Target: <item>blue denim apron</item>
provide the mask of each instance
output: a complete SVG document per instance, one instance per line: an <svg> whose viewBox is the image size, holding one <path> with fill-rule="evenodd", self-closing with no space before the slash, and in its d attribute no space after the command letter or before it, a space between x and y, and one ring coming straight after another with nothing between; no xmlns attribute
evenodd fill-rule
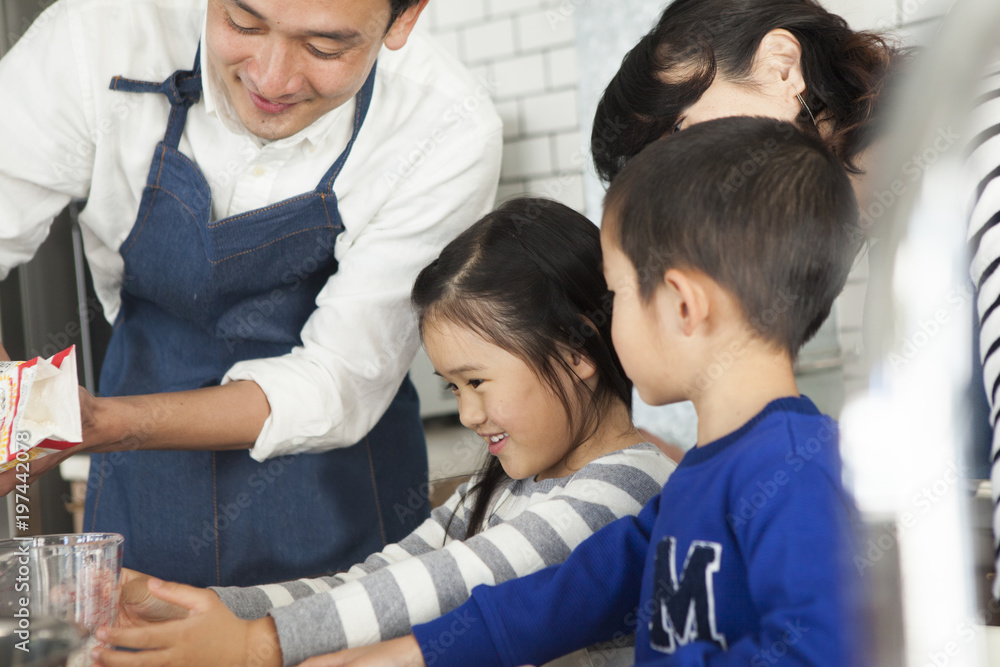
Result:
<svg viewBox="0 0 1000 667"><path fill-rule="evenodd" d="M226 371L238 361L283 355L301 343L300 331L316 306L315 297L338 267L333 248L343 225L333 187L364 122L373 92L375 67L357 95L353 137L314 191L256 210L212 222L210 187L198 167L178 150L189 107L199 100L202 89L198 57L193 70L176 72L161 84L113 78L112 90L164 94L172 105L164 140L157 145L134 227L119 250L125 262L120 306L100 380L101 395L118 396L177 391L218 385ZM405 536L428 515L426 451L415 389L407 376L385 415L365 438L353 446L319 454L288 456L258 463L246 451L214 452L135 451L92 455L85 519L86 530L124 534L124 565L166 579L197 585L249 585L317 575L343 569ZM134 436L136 442L160 420L184 420L185 414L153 414Z"/></svg>

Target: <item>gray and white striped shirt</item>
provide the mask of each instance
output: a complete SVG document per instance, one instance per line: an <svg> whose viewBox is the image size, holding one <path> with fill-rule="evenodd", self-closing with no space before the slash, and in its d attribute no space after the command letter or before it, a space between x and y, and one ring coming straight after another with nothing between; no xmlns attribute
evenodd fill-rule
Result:
<svg viewBox="0 0 1000 667"><path fill-rule="evenodd" d="M620 516L635 515L659 491L676 465L651 444L645 443L599 457L571 476L540 481L516 479L499 491L489 513L488 528L463 541L472 505L471 497L461 502L465 484L409 536L336 576L245 588L213 588L225 604L242 619L257 619L269 613L275 620L285 665L295 665L309 657L408 635L413 625L429 621L465 603L475 585L493 585L562 562L581 541Z"/></svg>

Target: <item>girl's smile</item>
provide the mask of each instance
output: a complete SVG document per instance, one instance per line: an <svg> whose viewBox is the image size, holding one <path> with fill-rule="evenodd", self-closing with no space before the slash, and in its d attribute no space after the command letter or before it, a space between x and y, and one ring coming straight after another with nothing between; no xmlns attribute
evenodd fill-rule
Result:
<svg viewBox="0 0 1000 667"><path fill-rule="evenodd" d="M491 455L497 456L503 448L509 438L509 434L505 433L481 436L488 441L488 448Z"/></svg>
<svg viewBox="0 0 1000 667"><path fill-rule="evenodd" d="M514 479L561 477L571 472L569 461L574 451L574 434L565 408L550 386L528 365L518 357L491 343L471 329L440 318L431 317L425 324L423 337L425 348L436 370L457 398L461 423L482 437L490 454L498 458L507 474Z"/></svg>

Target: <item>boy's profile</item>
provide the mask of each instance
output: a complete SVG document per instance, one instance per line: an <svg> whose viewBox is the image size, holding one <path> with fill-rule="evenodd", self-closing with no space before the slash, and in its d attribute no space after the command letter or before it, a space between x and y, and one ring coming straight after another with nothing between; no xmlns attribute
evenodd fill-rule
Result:
<svg viewBox="0 0 1000 667"><path fill-rule="evenodd" d="M496 587L477 587L466 605L436 621L414 628L413 656L418 643L427 665L537 665L580 647L636 632L636 664L858 665L863 651L854 612L860 583L852 564L854 503L843 487L836 424L797 391L792 365L800 348L819 328L842 289L860 246L857 203L841 162L816 139L778 120L741 117L706 122L654 143L629 163L609 187L601 236L606 282L615 293L612 337L623 366L646 402L658 404L691 399L699 415L698 446L687 454L662 491L638 516L616 521L583 542L563 564ZM462 634L451 632L461 618Z"/></svg>

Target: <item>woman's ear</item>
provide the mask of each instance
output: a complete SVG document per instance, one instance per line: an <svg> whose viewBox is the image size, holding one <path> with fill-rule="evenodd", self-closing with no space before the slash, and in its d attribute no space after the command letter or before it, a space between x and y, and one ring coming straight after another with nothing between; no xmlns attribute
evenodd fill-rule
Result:
<svg viewBox="0 0 1000 667"><path fill-rule="evenodd" d="M754 62L755 76L771 93L790 103L794 101L794 108L797 114L800 109L800 104L795 96L803 93L806 87L802 71L802 48L798 39L790 31L778 28L768 32L759 45Z"/></svg>
<svg viewBox="0 0 1000 667"><path fill-rule="evenodd" d="M666 307L673 310L673 319L679 327L681 333L685 336L690 336L698 330L708 317L710 310L710 301L709 296L698 274L678 269L670 269L664 273L664 284L670 295Z"/></svg>
<svg viewBox="0 0 1000 667"><path fill-rule="evenodd" d="M389 29L383 40L384 45L391 50L397 50L403 47L406 43L421 14L426 7L429 0L421 0L417 4L409 8L399 15Z"/></svg>

